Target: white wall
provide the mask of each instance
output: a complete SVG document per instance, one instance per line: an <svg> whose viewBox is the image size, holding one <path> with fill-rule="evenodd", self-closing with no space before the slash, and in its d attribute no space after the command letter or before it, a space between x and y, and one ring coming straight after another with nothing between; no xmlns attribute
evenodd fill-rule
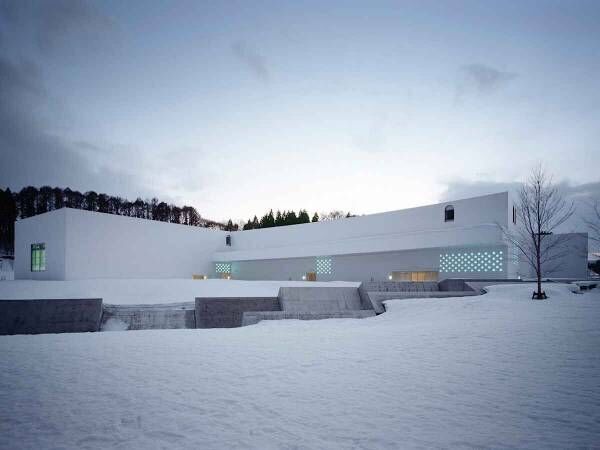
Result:
<svg viewBox="0 0 600 450"><path fill-rule="evenodd" d="M66 268L66 279L109 278L191 278L193 274L209 274L213 271L212 256L215 251L225 245L225 232L216 230L120 216L72 209L67 209Z"/></svg>
<svg viewBox="0 0 600 450"><path fill-rule="evenodd" d="M66 209L60 209L15 222L15 250L14 273L15 279L58 280L65 279L65 231ZM40 272L31 272L31 244L45 243L46 249L46 271Z"/></svg>
<svg viewBox="0 0 600 450"><path fill-rule="evenodd" d="M542 278L549 278L588 279L588 233L566 233L564 234L557 234L549 236L551 240L556 239L560 239L560 244L552 250L552 254L556 255L566 253L566 254L556 261L552 261L542 265ZM527 263L524 256L520 255L520 259L519 270L522 277L527 278L534 278L536 277L534 268Z"/></svg>
<svg viewBox="0 0 600 450"><path fill-rule="evenodd" d="M368 281L372 279L376 281L386 281L390 273L394 271L440 271L440 254L453 253L503 251L501 271L454 271L440 272L439 279L450 278L507 278L507 247L500 245L491 246L439 248L425 249L396 252L369 253L331 256L333 269L331 275L317 275L317 279L323 281ZM316 270L316 257L273 259L251 261L232 261L232 275L233 279L256 280L302 280L302 275Z"/></svg>
<svg viewBox="0 0 600 450"><path fill-rule="evenodd" d="M332 221L237 232L232 233L232 247L215 255L215 261L235 261L323 255L372 252L453 246L502 244L504 240L499 226L507 227L509 219L509 194L505 192L491 195L421 207ZM444 222L444 208L451 203L455 210L455 220L451 222Z"/></svg>

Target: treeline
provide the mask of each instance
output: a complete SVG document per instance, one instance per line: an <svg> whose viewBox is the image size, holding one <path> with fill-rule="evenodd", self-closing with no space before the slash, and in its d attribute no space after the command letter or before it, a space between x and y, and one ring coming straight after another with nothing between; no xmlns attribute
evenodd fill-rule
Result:
<svg viewBox="0 0 600 450"><path fill-rule="evenodd" d="M4 190L0 189L0 250L10 254L14 253L14 222L18 219L23 219L64 207L160 221L209 228L226 229L224 224L202 218L195 208L190 206L179 207L156 199L145 200L138 198L133 202L121 197L90 191L84 193L68 188L64 188L45 186L39 188L28 186L14 193L8 189Z"/></svg>
<svg viewBox="0 0 600 450"><path fill-rule="evenodd" d="M243 230L248 230L283 226L300 224L305 223L339 219L349 217L355 217L349 212L345 212L336 210L323 214L321 219L316 211L311 218L306 210L302 209L296 214L294 210L288 211L278 211L274 214L272 209L259 219L255 216L247 221L243 226ZM230 230L238 230L238 225L232 225L231 220L226 229L231 225L234 227Z"/></svg>

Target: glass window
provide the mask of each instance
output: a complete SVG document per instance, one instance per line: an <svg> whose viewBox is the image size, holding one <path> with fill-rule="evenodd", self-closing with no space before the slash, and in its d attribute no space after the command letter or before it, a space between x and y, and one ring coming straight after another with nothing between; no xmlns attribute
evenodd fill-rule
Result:
<svg viewBox="0 0 600 450"><path fill-rule="evenodd" d="M320 258L316 258L316 274L329 275L333 274L332 273L332 259L329 257L318 257Z"/></svg>
<svg viewBox="0 0 600 450"><path fill-rule="evenodd" d="M504 269L504 260L503 251L494 249L485 251L481 251L481 249L472 249L475 251L469 252L453 252L440 254L440 272L449 273L464 273L487 272L502 272Z"/></svg>
<svg viewBox="0 0 600 450"><path fill-rule="evenodd" d="M224 263L215 263L215 271L216 273L225 274L230 274L231 272L231 263L227 263L223 262Z"/></svg>
<svg viewBox="0 0 600 450"><path fill-rule="evenodd" d="M33 272L46 271L46 262L45 243L31 244L31 271Z"/></svg>
<svg viewBox="0 0 600 450"><path fill-rule="evenodd" d="M445 207L445 222L452 221L454 221L454 207L451 205L449 205Z"/></svg>

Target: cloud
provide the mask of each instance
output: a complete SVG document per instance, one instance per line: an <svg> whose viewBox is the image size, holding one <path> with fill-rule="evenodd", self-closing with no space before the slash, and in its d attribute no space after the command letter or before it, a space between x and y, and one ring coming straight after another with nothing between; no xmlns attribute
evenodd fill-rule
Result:
<svg viewBox="0 0 600 450"><path fill-rule="evenodd" d="M133 195L142 191L142 187L137 184L127 172L104 165L94 164L85 154L86 146L77 145L62 137L48 132L48 126L40 117L39 111L48 107L48 101L40 70L36 64L28 61L22 62L13 62L0 54L0 178L2 185L17 190L27 185L58 185L83 190L102 190L123 195Z"/></svg>
<svg viewBox="0 0 600 450"><path fill-rule="evenodd" d="M44 53L54 50L62 40L72 35L74 31L78 32L78 36L69 43L81 43L81 41L88 41L105 31L113 28L113 22L93 5L84 0L60 0L33 2L18 0L0 0L0 19L6 24L12 25L13 29L22 33L31 31L32 37L39 50Z"/></svg>
<svg viewBox="0 0 600 450"><path fill-rule="evenodd" d="M62 135L51 132L51 117L60 116L65 113L45 86L42 67L38 62L9 55L16 53L0 46L0 186L18 190L27 185L55 185L84 191L93 190L133 197L153 193L152 185L142 183L131 174L137 165L125 162L122 156L128 153L115 150L114 145L74 142ZM4 1L0 3L0 22L8 25L8 31L22 43L34 48L39 44L41 50L55 49L58 42L76 29L88 28L83 33L77 32L78 42L85 45L85 33L96 26L105 26L106 20L85 2L61 0L51 2Z"/></svg>
<svg viewBox="0 0 600 450"><path fill-rule="evenodd" d="M470 64L462 67L460 71L460 80L457 87L457 96L461 97L466 94L473 93L484 95L490 94L499 90L504 87L510 82L518 77L517 73L501 71L489 66L482 64Z"/></svg>
<svg viewBox="0 0 600 450"><path fill-rule="evenodd" d="M270 75L264 57L252 48L246 43L242 41L238 41L232 45L232 50L234 55L260 80L264 82L268 82Z"/></svg>
<svg viewBox="0 0 600 450"><path fill-rule="evenodd" d="M61 38L67 35L73 30L83 31L86 33L92 33L102 31L111 27L112 23L107 17L103 15L93 6L82 0L55 0L51 2L42 2L39 13L39 25L37 33L38 46L43 50L48 50L53 48Z"/></svg>

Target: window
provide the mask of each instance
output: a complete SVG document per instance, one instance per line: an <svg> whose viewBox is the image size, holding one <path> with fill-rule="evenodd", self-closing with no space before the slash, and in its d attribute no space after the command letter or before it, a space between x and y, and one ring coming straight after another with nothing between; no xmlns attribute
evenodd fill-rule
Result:
<svg viewBox="0 0 600 450"><path fill-rule="evenodd" d="M438 271L394 271L389 275L388 279L394 281L410 281L415 282L434 281L438 280Z"/></svg>
<svg viewBox="0 0 600 450"><path fill-rule="evenodd" d="M451 273L464 273L487 272L502 272L504 268L504 260L503 251L499 250L492 250L482 251L479 248L479 251L466 252L455 252L440 254L440 272Z"/></svg>
<svg viewBox="0 0 600 450"><path fill-rule="evenodd" d="M226 238L226 246L231 246L231 235L227 235Z"/></svg>
<svg viewBox="0 0 600 450"><path fill-rule="evenodd" d="M445 207L445 222L454 221L454 207L451 205L449 205Z"/></svg>
<svg viewBox="0 0 600 450"><path fill-rule="evenodd" d="M219 274L230 274L231 272L231 263L227 263L224 262L220 263L215 263L215 272Z"/></svg>
<svg viewBox="0 0 600 450"><path fill-rule="evenodd" d="M517 218L517 213L516 208L513 204L512 211L512 218L513 224L516 224Z"/></svg>
<svg viewBox="0 0 600 450"><path fill-rule="evenodd" d="M46 262L45 243L31 244L31 271L35 272L46 271Z"/></svg>
<svg viewBox="0 0 600 450"><path fill-rule="evenodd" d="M316 259L316 274L329 275L333 274L332 273L332 259L328 257L320 257Z"/></svg>

